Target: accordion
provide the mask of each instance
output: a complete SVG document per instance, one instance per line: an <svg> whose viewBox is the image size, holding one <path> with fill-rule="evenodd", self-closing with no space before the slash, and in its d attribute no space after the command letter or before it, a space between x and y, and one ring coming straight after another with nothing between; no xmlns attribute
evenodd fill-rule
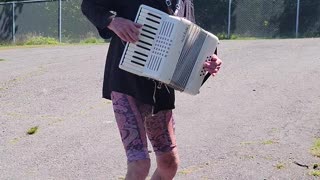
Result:
<svg viewBox="0 0 320 180"><path fill-rule="evenodd" d="M120 61L119 68L131 73L141 76L147 77L161 82L179 91L194 95L198 94L204 78L207 72L203 69L203 63L210 60L219 42L218 38L214 35L208 32L191 22L183 18L169 15L161 11L145 5L141 5L136 16L135 22L141 24L139 39L136 43L127 43Z"/></svg>

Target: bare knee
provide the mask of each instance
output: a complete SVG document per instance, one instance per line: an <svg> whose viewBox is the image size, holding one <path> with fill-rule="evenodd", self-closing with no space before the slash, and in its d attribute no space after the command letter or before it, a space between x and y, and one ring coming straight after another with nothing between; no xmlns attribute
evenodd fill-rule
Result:
<svg viewBox="0 0 320 180"><path fill-rule="evenodd" d="M131 162L128 163L128 168L126 178L126 180L144 180L148 175L150 167L150 159L146 159L144 160L139 160Z"/></svg>
<svg viewBox="0 0 320 180"><path fill-rule="evenodd" d="M171 151L173 152L169 152L162 155L157 156L157 168L160 172L168 174L175 174L178 168L179 163L179 159L178 155L176 151Z"/></svg>

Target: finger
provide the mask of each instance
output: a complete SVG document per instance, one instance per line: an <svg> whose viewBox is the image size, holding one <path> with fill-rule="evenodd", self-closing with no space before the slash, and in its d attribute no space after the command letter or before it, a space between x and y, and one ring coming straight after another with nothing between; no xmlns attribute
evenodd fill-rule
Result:
<svg viewBox="0 0 320 180"><path fill-rule="evenodd" d="M218 59L218 56L215 54L214 53L211 57L211 58L216 59Z"/></svg>
<svg viewBox="0 0 320 180"><path fill-rule="evenodd" d="M217 61L216 59L216 64L219 66L221 66L222 62L219 58Z"/></svg>
<svg viewBox="0 0 320 180"><path fill-rule="evenodd" d="M220 69L220 65L214 62L205 62L204 65L205 68L214 69L216 69L218 66Z"/></svg>
<svg viewBox="0 0 320 180"><path fill-rule="evenodd" d="M130 31L127 33L128 37L132 40L130 42L134 43L138 41L139 40L138 37L134 32Z"/></svg>
<svg viewBox="0 0 320 180"><path fill-rule="evenodd" d="M120 39L126 42L127 42L127 40L123 34L124 33L117 32L119 33L116 33Z"/></svg>
<svg viewBox="0 0 320 180"><path fill-rule="evenodd" d="M135 41L129 37L131 36L129 36L126 32L122 32L118 34L120 35L119 36L123 41L132 43L133 42Z"/></svg>
<svg viewBox="0 0 320 180"><path fill-rule="evenodd" d="M133 25L131 26L130 27L130 34L129 32L130 37L134 39L136 41L140 40L139 39L139 36L140 32L138 28L137 28Z"/></svg>
<svg viewBox="0 0 320 180"><path fill-rule="evenodd" d="M211 74L213 73L217 73L219 70L220 69L215 69L205 68L205 70Z"/></svg>
<svg viewBox="0 0 320 180"><path fill-rule="evenodd" d="M128 42L133 43L137 41L136 39L137 39L133 34L131 31L130 26L127 26L127 27L123 29L123 34L126 38Z"/></svg>
<svg viewBox="0 0 320 180"><path fill-rule="evenodd" d="M210 60L213 61L221 61L219 57L215 54L212 55Z"/></svg>
<svg viewBox="0 0 320 180"><path fill-rule="evenodd" d="M133 23L134 26L139 29L142 28L142 25L138 23Z"/></svg>
<svg viewBox="0 0 320 180"><path fill-rule="evenodd" d="M203 64L204 69L205 68L210 67L210 63L206 62Z"/></svg>
<svg viewBox="0 0 320 180"><path fill-rule="evenodd" d="M132 33L133 33L137 36L139 36L140 32L140 29L135 27L136 26L131 26L131 29L130 29Z"/></svg>
<svg viewBox="0 0 320 180"><path fill-rule="evenodd" d="M221 66L222 62L219 58L217 59L210 60L212 61L210 62L216 66Z"/></svg>

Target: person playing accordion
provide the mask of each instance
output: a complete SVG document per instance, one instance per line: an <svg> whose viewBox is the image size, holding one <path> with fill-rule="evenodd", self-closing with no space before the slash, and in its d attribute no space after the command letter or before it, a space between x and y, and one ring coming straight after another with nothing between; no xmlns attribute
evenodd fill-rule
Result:
<svg viewBox="0 0 320 180"><path fill-rule="evenodd" d="M138 39L139 35L139 30L143 25L134 22L138 10L141 4L155 8L172 15L183 17L195 23L193 0L87 0L83 0L81 7L82 12L92 23L97 29L101 37L105 39L111 39L106 60L102 96L112 101L115 117L120 133L127 157L127 170L126 179L145 179L148 175L150 167L150 161L149 152L147 146L147 139L149 139L156 155L157 167L151 179L173 179L178 169L179 159L174 131L174 122L172 110L175 108L175 93L173 89L151 79L133 74L120 69L118 65L125 47L125 42L135 43ZM203 64L206 71L215 76L219 70L222 62L215 53L210 60Z"/></svg>

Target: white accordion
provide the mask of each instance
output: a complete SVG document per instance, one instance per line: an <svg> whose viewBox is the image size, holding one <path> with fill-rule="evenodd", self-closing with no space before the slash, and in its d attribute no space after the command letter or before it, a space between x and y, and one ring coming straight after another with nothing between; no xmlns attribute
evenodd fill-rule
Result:
<svg viewBox="0 0 320 180"><path fill-rule="evenodd" d="M203 67L203 63L210 60L219 42L218 38L214 35L202 29L198 26L183 18L169 15L163 12L145 5L141 5L138 12L135 22L143 25L140 31L139 41L135 43L127 43L120 62L119 67L124 70L137 75L147 77L161 82L171 87L176 90L188 93L194 95L198 94L206 73Z"/></svg>

